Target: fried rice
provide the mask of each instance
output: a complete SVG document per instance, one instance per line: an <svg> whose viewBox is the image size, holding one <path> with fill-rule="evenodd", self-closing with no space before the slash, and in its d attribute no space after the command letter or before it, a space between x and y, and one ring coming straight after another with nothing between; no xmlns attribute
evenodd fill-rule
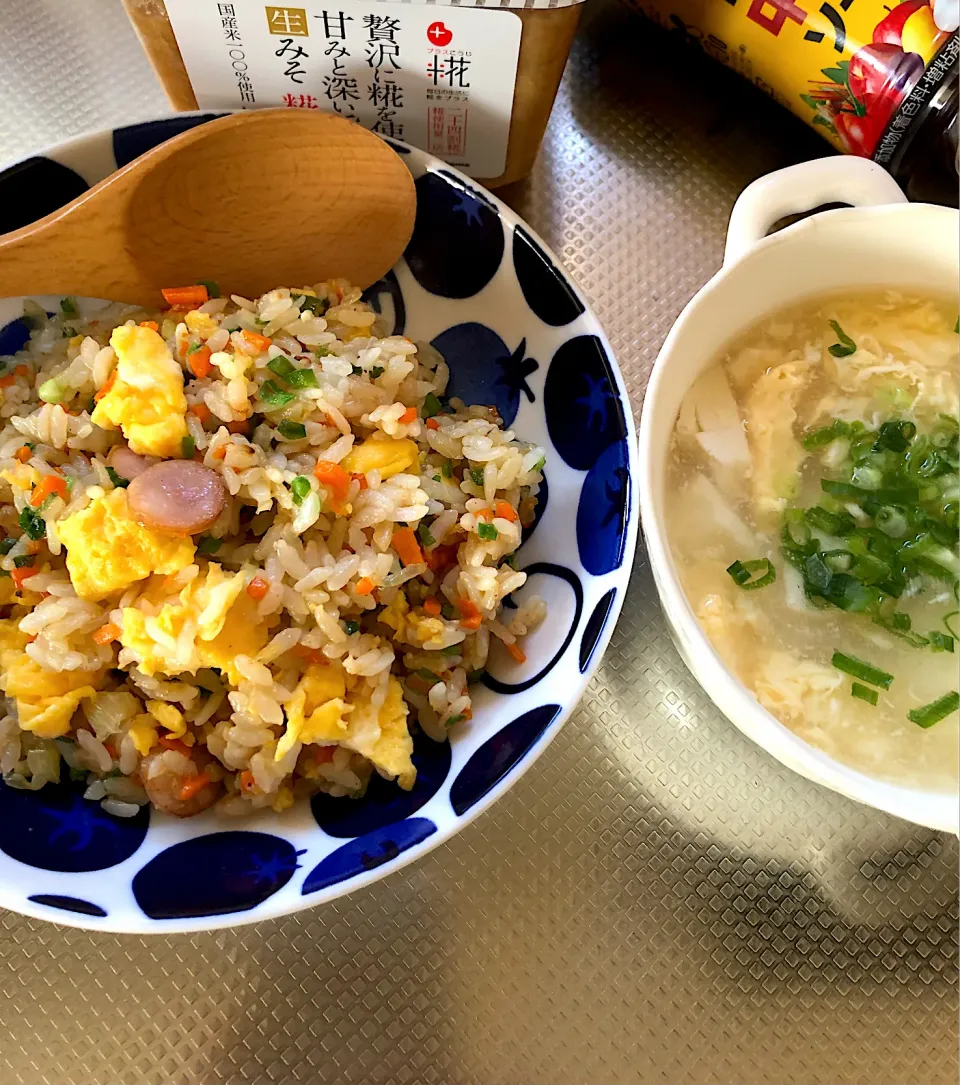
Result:
<svg viewBox="0 0 960 1085"><path fill-rule="evenodd" d="M0 772L7 786L34 790L67 777L115 816L133 816L146 803L182 817L212 807L238 814L268 806L279 812L318 790L337 796L362 796L374 771L407 789L414 786L413 735L418 729L437 742L471 716L470 684L483 674L494 637L522 662L521 639L545 617L540 598L503 612L503 600L526 582L512 558L534 516L545 452L505 429L495 408L447 399L448 367L431 347L385 331L359 290L340 280L298 289L276 288L258 299L211 296L205 287L163 292L171 307L157 313L115 305L81 314L71 298L52 316L30 301L24 307L31 338L16 356L1 359L0 540ZM224 494L215 520L198 533L164 530L138 513L160 462L201 463ZM145 473L131 481L120 472L129 462Z"/></svg>

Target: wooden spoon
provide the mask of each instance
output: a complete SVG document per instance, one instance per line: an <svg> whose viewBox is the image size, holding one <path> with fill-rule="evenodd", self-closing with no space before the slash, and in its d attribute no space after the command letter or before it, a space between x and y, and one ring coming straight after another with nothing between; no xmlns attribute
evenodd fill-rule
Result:
<svg viewBox="0 0 960 1085"><path fill-rule="evenodd" d="M204 123L154 148L51 215L0 238L0 296L65 294L162 307L160 288L216 279L226 292L255 297L277 286L300 286L339 276L365 288L385 274L401 256L413 230L416 197L413 180L399 156L381 139L351 121L328 113L257 109Z"/></svg>

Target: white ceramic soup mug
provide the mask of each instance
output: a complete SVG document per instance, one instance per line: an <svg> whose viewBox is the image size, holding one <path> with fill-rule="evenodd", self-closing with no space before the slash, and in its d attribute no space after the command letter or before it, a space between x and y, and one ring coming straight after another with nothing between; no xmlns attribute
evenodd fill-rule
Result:
<svg viewBox="0 0 960 1085"><path fill-rule="evenodd" d="M723 267L690 301L670 332L657 358L645 397L640 428L640 504L645 542L661 602L683 660L718 708L750 738L797 773L863 803L927 827L958 832L958 796L883 782L847 767L801 739L769 713L725 666L702 630L681 586L666 534L664 508L666 469L673 431L683 396L725 345L780 308L829 292L893 287L951 295L959 288L958 211L933 205L910 204L890 176L878 165L860 158L831 157L790 167L755 181L741 194L731 214ZM845 203L850 207L820 212L767 237L766 232L781 218L829 203Z"/></svg>

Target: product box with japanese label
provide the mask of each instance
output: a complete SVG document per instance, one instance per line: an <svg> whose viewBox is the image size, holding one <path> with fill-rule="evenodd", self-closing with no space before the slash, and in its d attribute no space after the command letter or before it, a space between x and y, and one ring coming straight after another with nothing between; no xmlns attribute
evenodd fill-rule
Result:
<svg viewBox="0 0 960 1085"><path fill-rule="evenodd" d="M493 187L523 178L531 170L554 100L579 17L579 0L511 0L503 7L453 6L414 0L301 0L298 6L269 5L256 0L122 0L174 108L182 110L277 107L328 110L354 120L382 135L413 143Z"/></svg>

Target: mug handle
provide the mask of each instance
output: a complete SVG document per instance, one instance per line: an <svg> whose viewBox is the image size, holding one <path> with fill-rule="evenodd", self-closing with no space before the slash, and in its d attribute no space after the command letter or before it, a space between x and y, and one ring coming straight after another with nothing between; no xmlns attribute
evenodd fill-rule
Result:
<svg viewBox="0 0 960 1085"><path fill-rule="evenodd" d="M771 226L784 216L810 210L825 203L842 202L857 207L906 202L907 198L890 174L881 166L869 159L840 155L803 162L765 175L747 186L736 201L729 220L723 264L727 266L735 262L766 235Z"/></svg>

